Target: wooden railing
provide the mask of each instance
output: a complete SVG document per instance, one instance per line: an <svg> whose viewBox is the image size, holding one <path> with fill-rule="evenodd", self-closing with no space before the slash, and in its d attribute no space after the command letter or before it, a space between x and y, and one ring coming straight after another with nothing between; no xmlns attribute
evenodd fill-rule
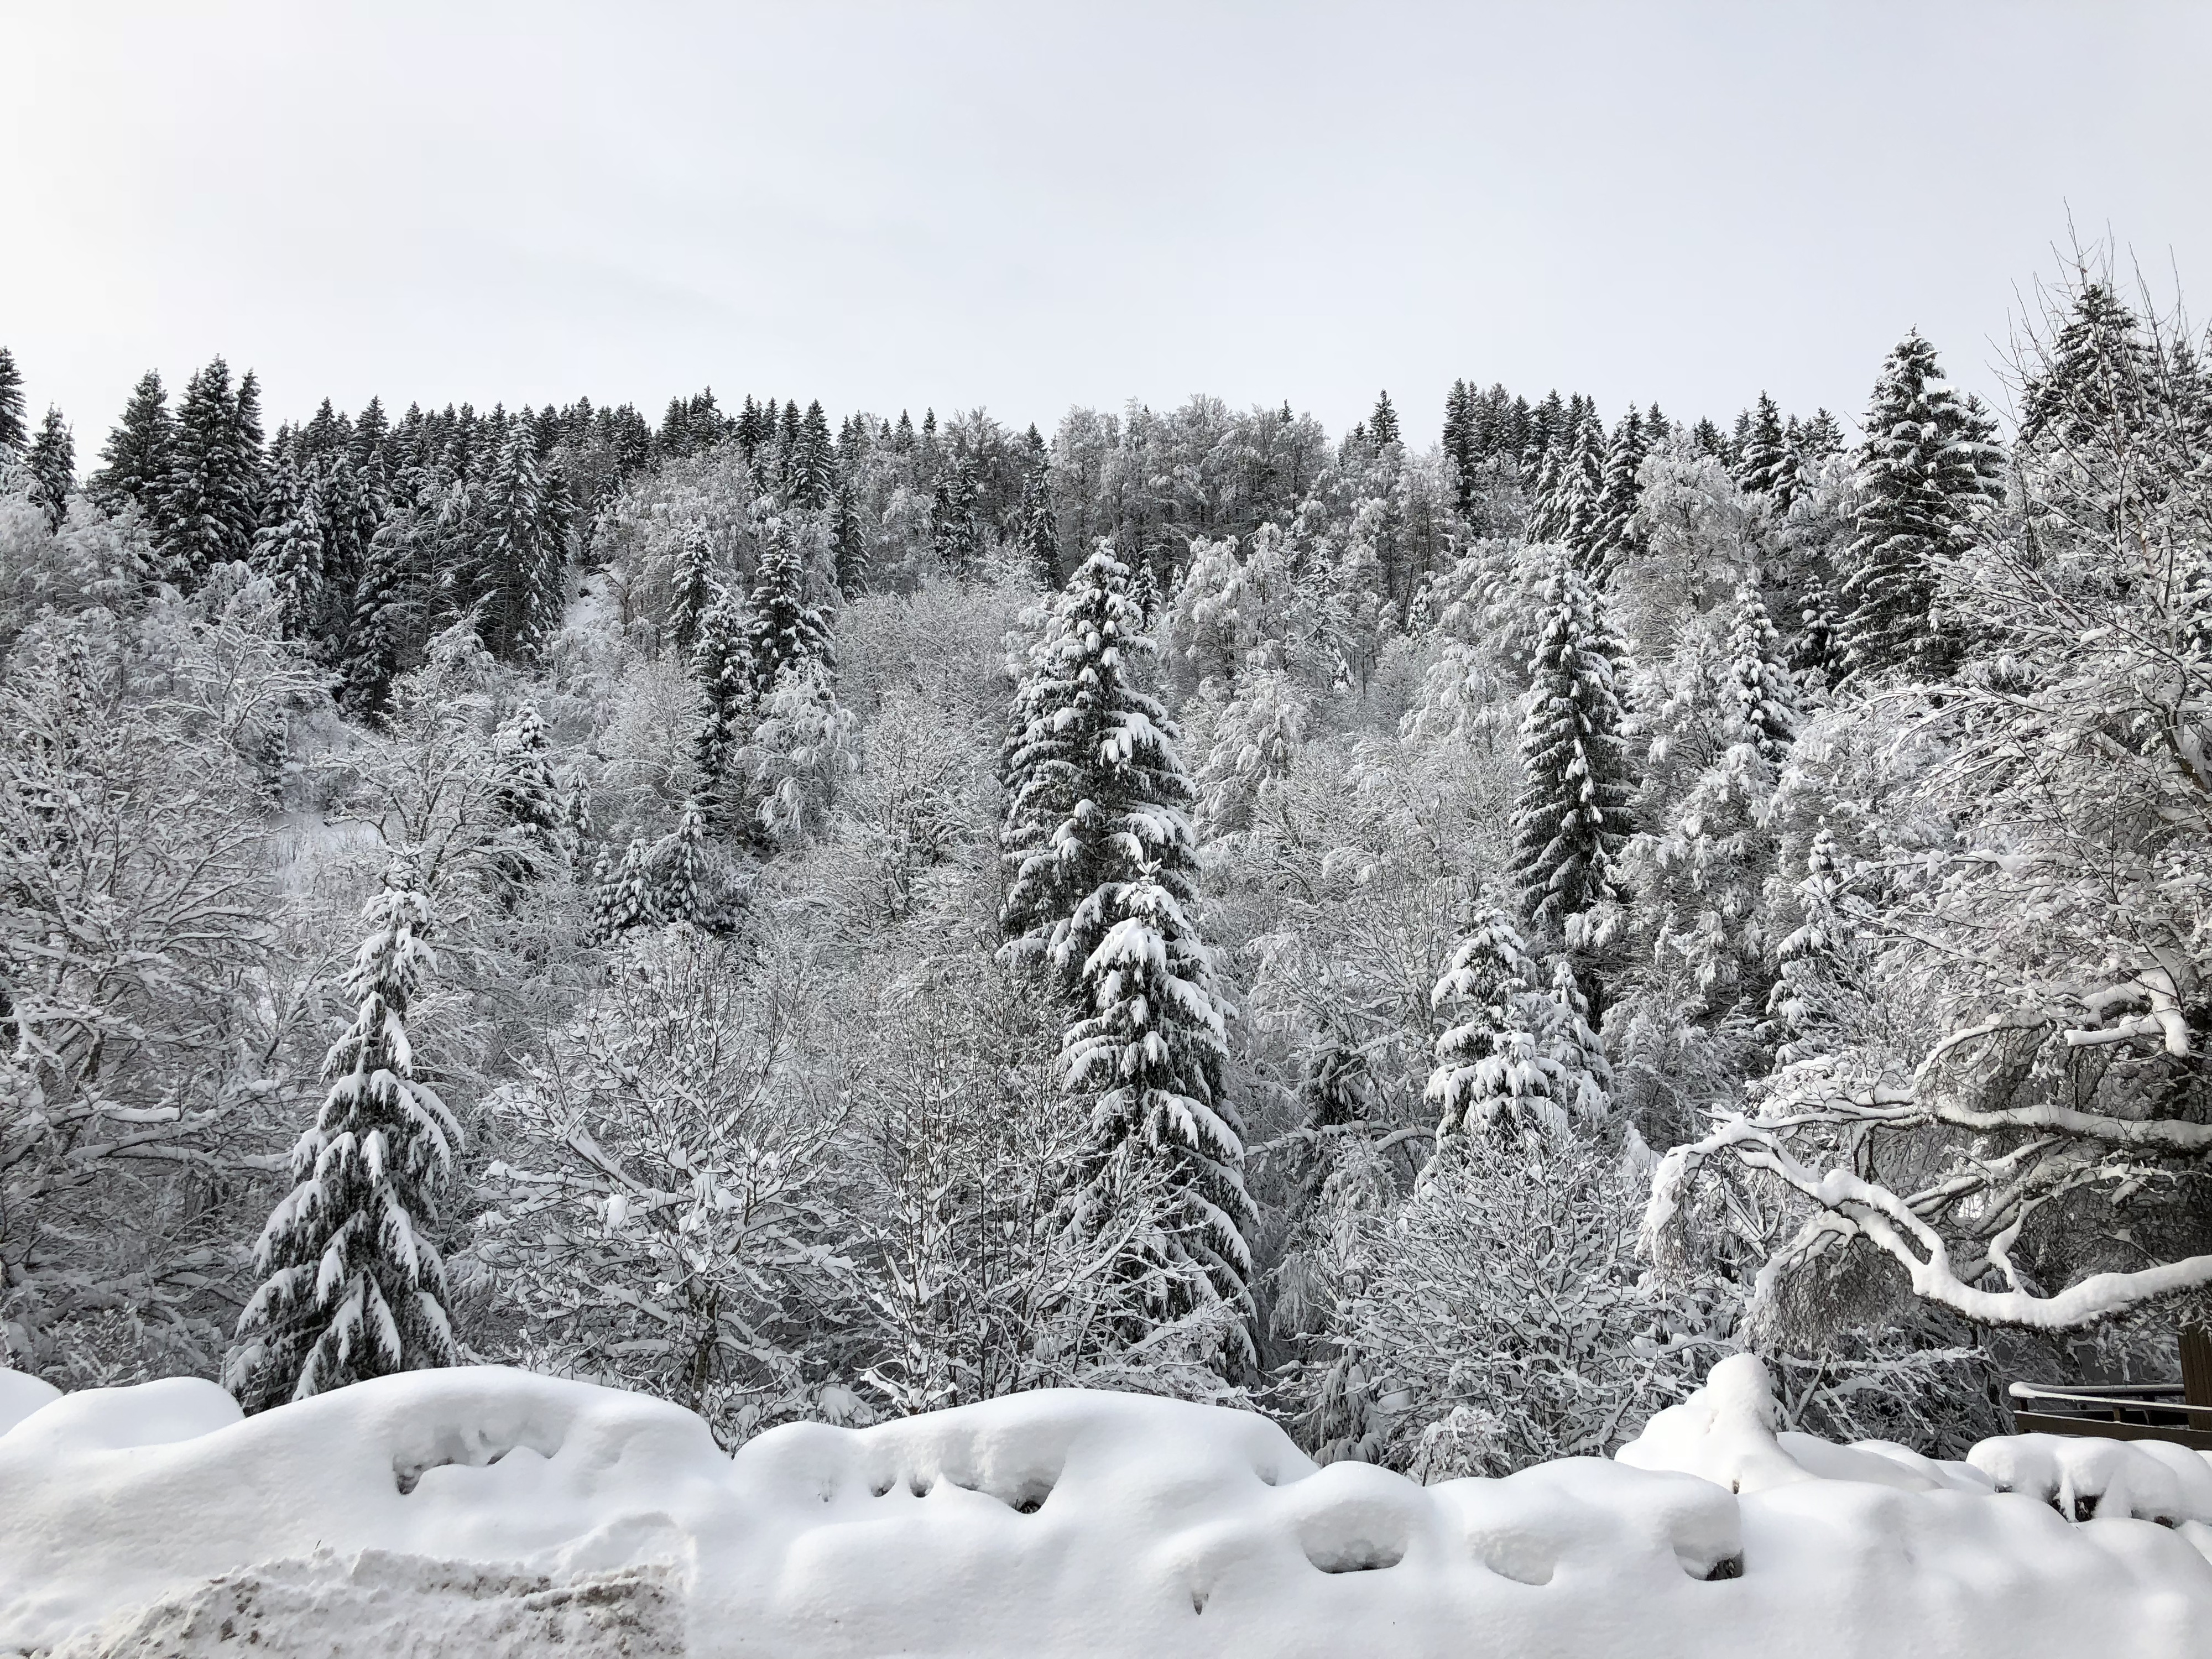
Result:
<svg viewBox="0 0 2212 1659"><path fill-rule="evenodd" d="M2182 1379L2174 1383L2077 1386L2013 1382L2008 1391L2014 1401L2031 1402L2032 1408L2014 1410L2018 1431L2124 1439L2160 1439L2212 1452L2212 1334L2202 1326L2185 1328L2181 1334Z"/></svg>

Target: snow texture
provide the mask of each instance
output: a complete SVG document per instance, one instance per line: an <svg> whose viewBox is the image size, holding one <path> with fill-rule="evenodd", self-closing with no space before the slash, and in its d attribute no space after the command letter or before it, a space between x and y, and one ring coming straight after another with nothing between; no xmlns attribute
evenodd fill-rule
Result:
<svg viewBox="0 0 2212 1659"><path fill-rule="evenodd" d="M1263 1418L1158 1398L1047 1390L854 1431L809 1424L775 1429L725 1457L697 1418L653 1399L495 1367L430 1370L377 1379L246 1419L215 1384L183 1379L54 1398L0 1438L0 1646L79 1658L207 1653L720 1656L1360 1655L1921 1656L2201 1656L2212 1603L2212 1463L2175 1448L2026 1437L1984 1443L1969 1464L1940 1464L1880 1444L1844 1448L1774 1432L1763 1370L1740 1358L1613 1460L1569 1459L1510 1476L1422 1486L1364 1463L1316 1468ZM27 1400L21 1379L0 1372L0 1401Z"/></svg>

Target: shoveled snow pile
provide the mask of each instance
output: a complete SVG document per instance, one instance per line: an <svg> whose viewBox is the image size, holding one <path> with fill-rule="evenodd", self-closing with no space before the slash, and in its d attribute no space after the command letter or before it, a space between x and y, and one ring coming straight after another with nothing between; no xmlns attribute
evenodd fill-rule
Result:
<svg viewBox="0 0 2212 1659"><path fill-rule="evenodd" d="M1267 1655L1979 1656L2203 1659L2212 1620L2212 1462L2169 1446L2027 1437L1985 1443L1969 1463L1936 1463L1881 1444L1845 1448L1775 1432L1764 1371L1738 1358L1620 1454L1425 1488L1363 1464L1317 1468L1262 1418L1169 1401L1048 1391L857 1431L810 1425L775 1430L726 1457L690 1413L646 1398L495 1367L411 1373L246 1419L215 1385L185 1379L64 1395L0 1372L0 1650L94 1656L650 1655Z"/></svg>

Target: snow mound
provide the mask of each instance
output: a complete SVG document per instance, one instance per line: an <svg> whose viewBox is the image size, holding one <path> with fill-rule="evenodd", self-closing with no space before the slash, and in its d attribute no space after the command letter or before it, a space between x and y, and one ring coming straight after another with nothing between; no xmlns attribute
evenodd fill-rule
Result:
<svg viewBox="0 0 2212 1659"><path fill-rule="evenodd" d="M53 1659L228 1659L250 1650L260 1659L534 1659L555 1650L571 1659L676 1659L685 1652L680 1595L665 1568L647 1567L562 1578L371 1551L343 1561L329 1553L226 1575L63 1644Z"/></svg>
<svg viewBox="0 0 2212 1659"><path fill-rule="evenodd" d="M231 1652L861 1656L1634 1654L1656 1659L1939 1654L2201 1659L2212 1609L2212 1465L2193 1452L2030 1437L1984 1443L1971 1463L1937 1464L1893 1446L1837 1447L1776 1432L1762 1370L1731 1360L1698 1397L1657 1418L1619 1460L1571 1459L1508 1477L1421 1486L1364 1464L1317 1468L1262 1418L1137 1396L1050 1390L860 1430L787 1426L725 1457L691 1414L654 1400L499 1368L460 1369L392 1377L246 1419L210 1385L180 1381L64 1396L33 1411L0 1438L0 1646L89 1656Z"/></svg>

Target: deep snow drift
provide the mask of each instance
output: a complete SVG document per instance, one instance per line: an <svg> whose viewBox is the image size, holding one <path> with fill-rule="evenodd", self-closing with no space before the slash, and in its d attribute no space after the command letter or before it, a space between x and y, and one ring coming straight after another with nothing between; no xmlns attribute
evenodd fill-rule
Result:
<svg viewBox="0 0 2212 1659"><path fill-rule="evenodd" d="M0 1372L0 1648L93 1655L1232 1655L2040 1656L2203 1659L2212 1618L2212 1461L2172 1447L2029 1437L1985 1443L1970 1464L1935 1464L1896 1447L1842 1448L1772 1431L1763 1371L1740 1358L1613 1461L1568 1460L1509 1478L1421 1486L1366 1465L1316 1468L1261 1418L1155 1399L1047 1391L863 1430L784 1427L725 1457L695 1417L655 1400L496 1368L424 1372L365 1385L246 1420L219 1388L189 1379L61 1396L23 1376Z"/></svg>

